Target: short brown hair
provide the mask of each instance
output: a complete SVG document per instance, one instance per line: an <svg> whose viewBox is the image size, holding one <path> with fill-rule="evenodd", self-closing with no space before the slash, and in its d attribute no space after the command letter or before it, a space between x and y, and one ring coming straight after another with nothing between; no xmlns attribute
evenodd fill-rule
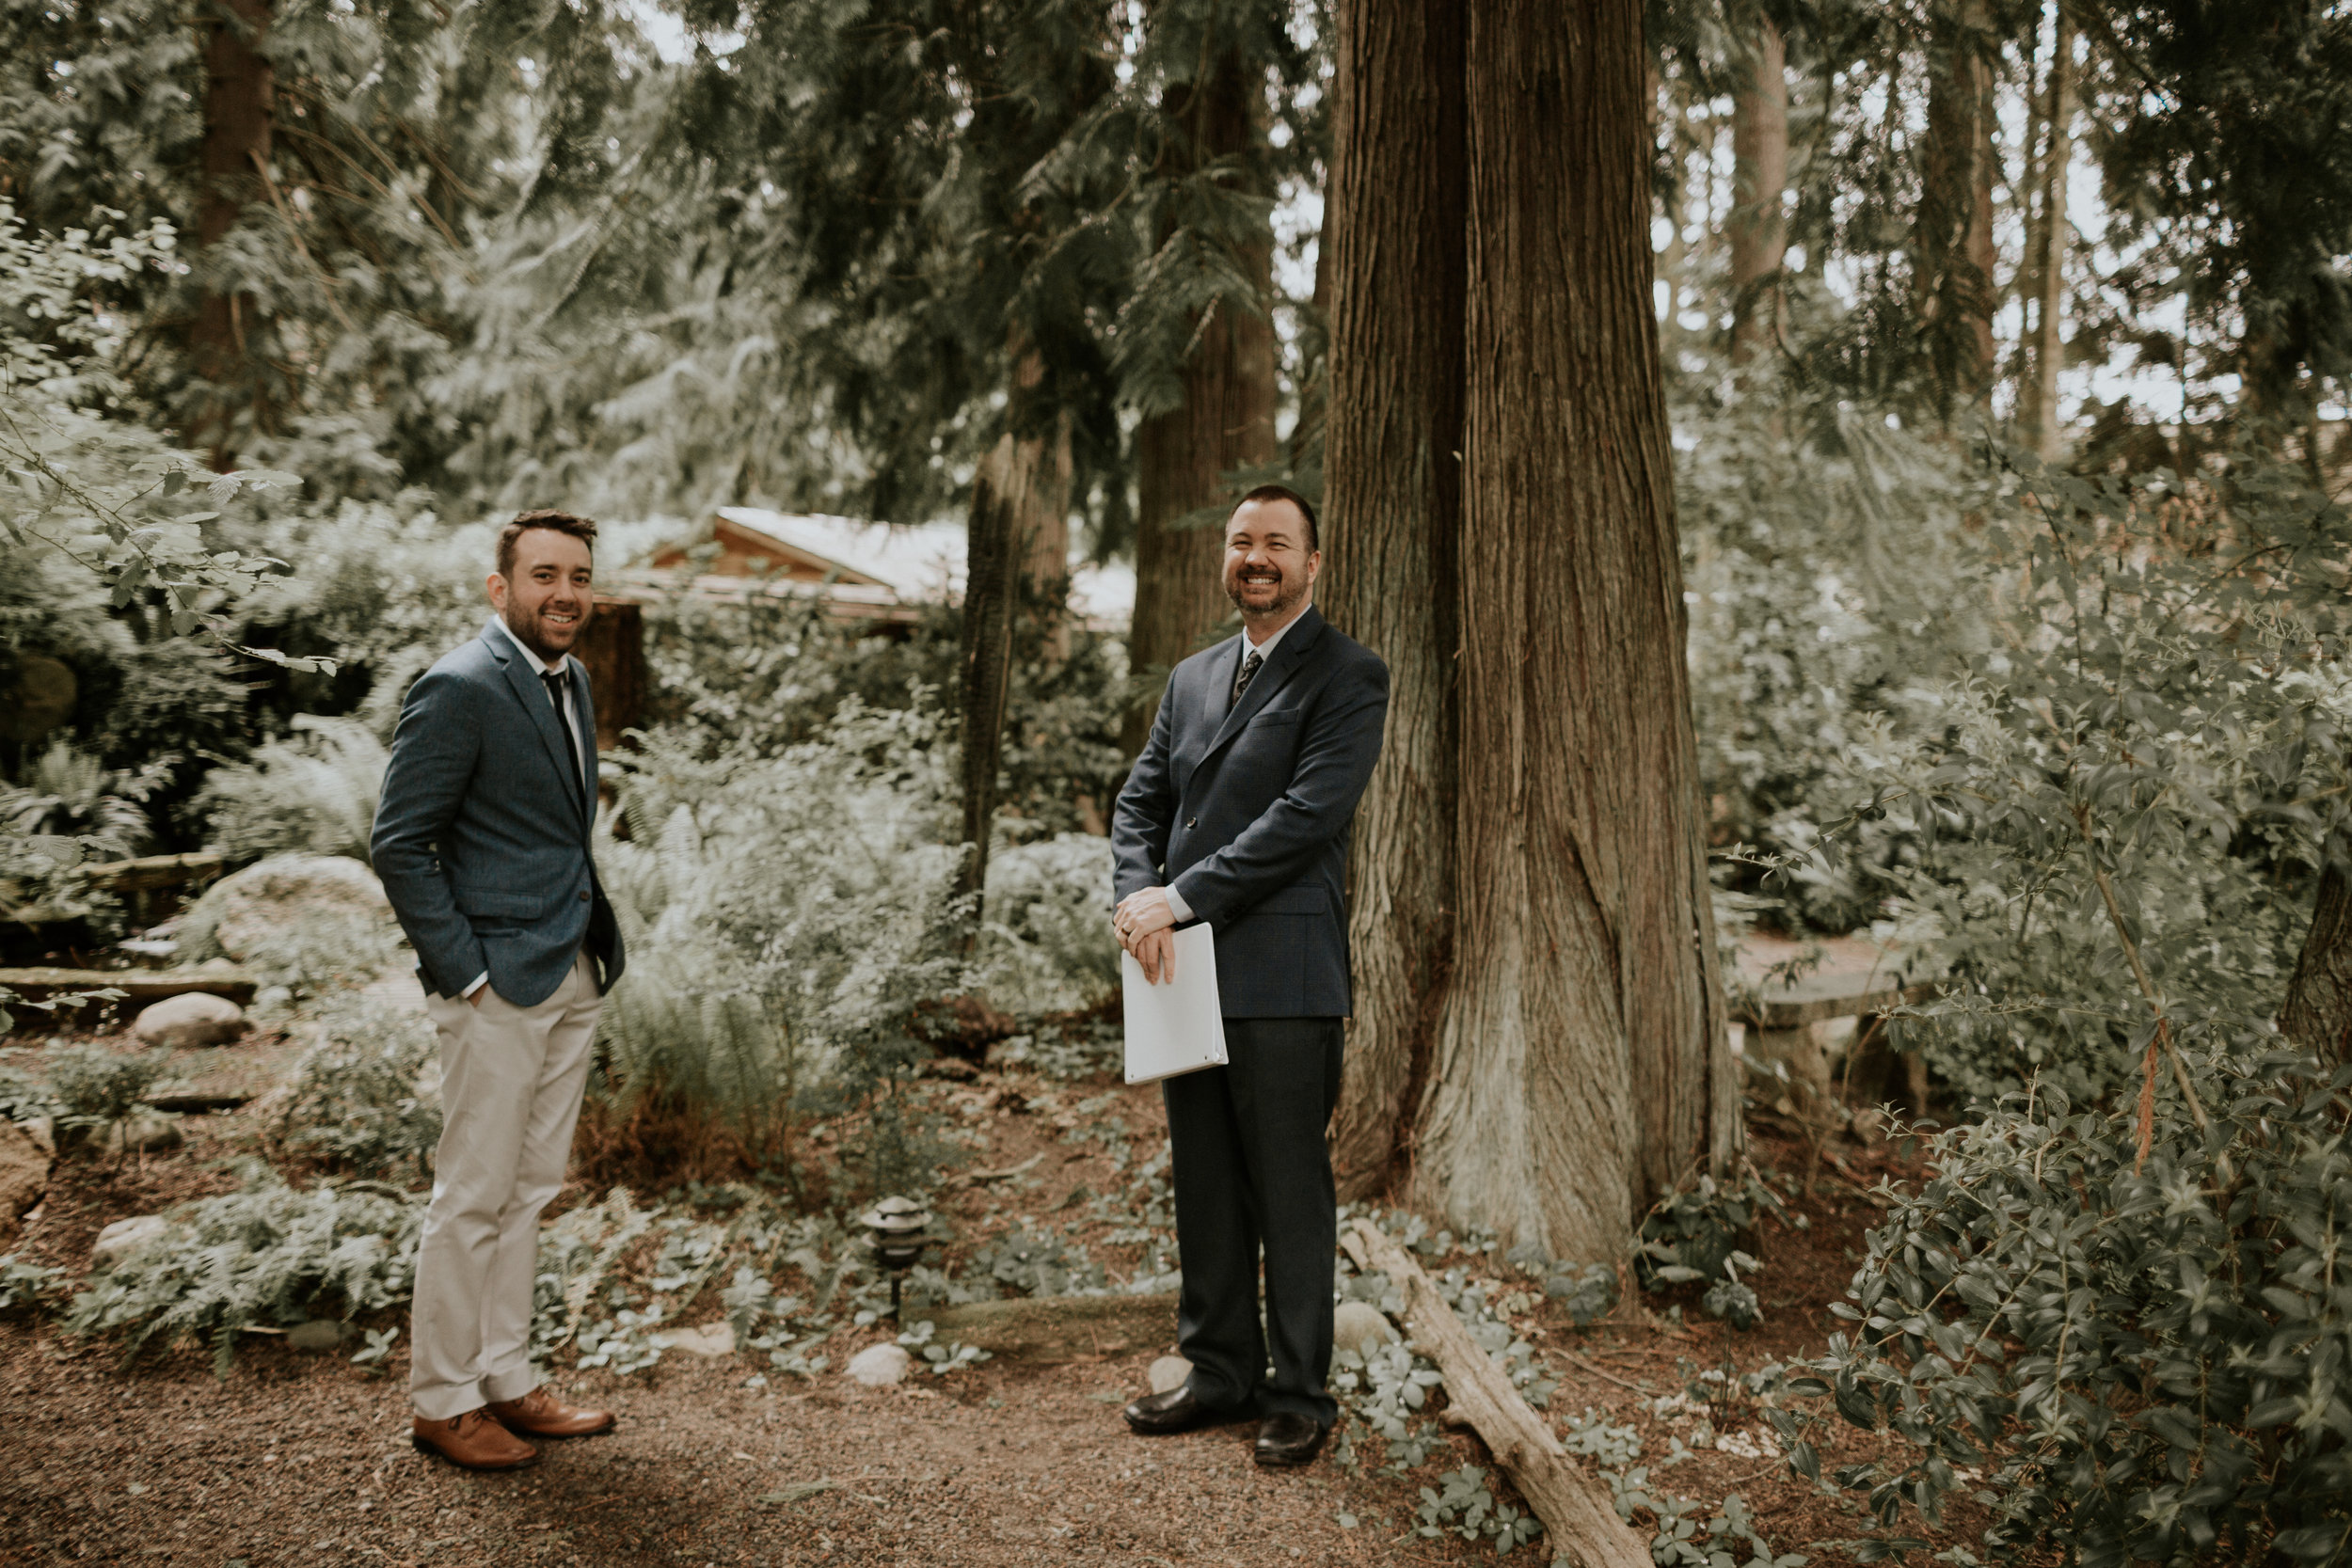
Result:
<svg viewBox="0 0 2352 1568"><path fill-rule="evenodd" d="M526 531L542 529L561 532L580 540L593 550L597 530L597 524L591 519L553 509L538 509L519 513L501 530L497 542L496 567L501 577L512 577L518 538Z"/></svg>
<svg viewBox="0 0 2352 1568"><path fill-rule="evenodd" d="M1265 483L1252 488L1236 502L1228 519L1243 506L1254 502L1280 500L1289 502L1296 508L1305 519L1310 551L1316 551L1320 548L1317 515L1313 507L1305 497L1288 486L1278 483Z"/></svg>

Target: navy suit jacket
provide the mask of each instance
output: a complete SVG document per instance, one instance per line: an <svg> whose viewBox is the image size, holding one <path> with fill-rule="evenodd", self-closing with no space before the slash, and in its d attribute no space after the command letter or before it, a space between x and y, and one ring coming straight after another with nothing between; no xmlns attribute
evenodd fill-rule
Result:
<svg viewBox="0 0 2352 1568"><path fill-rule="evenodd" d="M500 997L525 1007L553 994L584 944L599 965L603 989L620 976L625 959L618 927L596 876L590 847L596 778L593 700L586 669L567 657L576 721L585 745L586 794L569 759L572 745L535 668L493 621L479 637L441 658L409 689L401 711L371 842L372 863L420 959L419 974L428 992L453 997L484 972Z"/></svg>
<svg viewBox="0 0 2352 1568"><path fill-rule="evenodd" d="M1389 690L1388 669L1377 656L1329 626L1311 607L1287 630L1238 705L1229 702L1246 640L1238 636L1187 658L1172 671L1152 730L1118 800L1112 830L1117 896L1156 885L1171 885L1194 913L1215 929L1220 1003L1227 1017L1342 1017L1353 1010L1344 895L1347 836L1354 810L1379 755Z"/></svg>

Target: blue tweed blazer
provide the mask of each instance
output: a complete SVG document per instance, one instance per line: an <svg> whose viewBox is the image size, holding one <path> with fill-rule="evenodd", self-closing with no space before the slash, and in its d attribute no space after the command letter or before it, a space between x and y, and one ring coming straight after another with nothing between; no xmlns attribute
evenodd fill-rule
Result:
<svg viewBox="0 0 2352 1568"><path fill-rule="evenodd" d="M453 997L485 970L498 995L520 1006L533 1006L554 993L584 944L597 962L605 990L621 975L625 960L620 934L591 856L596 777L594 706L586 669L574 657L566 660L579 732L587 738L585 799L567 755L571 744L535 669L493 621L477 638L441 658L408 691L400 715L371 841L372 861L399 920L420 958L419 974L428 992Z"/></svg>
<svg viewBox="0 0 2352 1568"><path fill-rule="evenodd" d="M1283 637L1237 705L1229 700L1245 641L1238 636L1186 658L1172 671L1150 736L1119 798L1112 828L1117 897L1154 885L1172 885L1194 913L1215 929L1220 1004L1228 1017L1343 1017L1353 1011L1344 893L1348 831L1356 805L1379 756L1389 691L1388 667L1376 655L1327 624L1311 606Z"/></svg>

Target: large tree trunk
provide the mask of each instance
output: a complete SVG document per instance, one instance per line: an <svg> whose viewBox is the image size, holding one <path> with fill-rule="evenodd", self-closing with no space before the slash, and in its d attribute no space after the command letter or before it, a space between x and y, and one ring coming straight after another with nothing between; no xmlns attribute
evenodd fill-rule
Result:
<svg viewBox="0 0 2352 1568"><path fill-rule="evenodd" d="M2071 129L2074 111L2072 24L2062 6L2056 17L2053 57L2046 84L2042 115L2044 136L2038 173L2039 198L2028 234L2025 271L2029 317L2025 335L2026 360L2018 388L2018 421L2026 442L2046 459L2058 455L2058 375L2064 360L2061 329L2064 264L2069 230L2067 212L2067 170L2072 155Z"/></svg>
<svg viewBox="0 0 2352 1568"><path fill-rule="evenodd" d="M1331 274L1329 394L1325 440L1325 573L1318 594L1335 625L1383 654L1391 671L1391 695L1382 757L1357 812L1349 867L1355 1006L1333 1150L1343 1195L1352 1199L1383 1194L1403 1172L1407 1131L1422 1096L1453 953L1455 769L1454 656L1457 649L1466 221L1463 15L1451 5L1348 0L1337 8L1331 176L1326 227Z"/></svg>
<svg viewBox="0 0 2352 1568"><path fill-rule="evenodd" d="M1183 373L1183 405L1145 420L1137 433L1138 491L1136 599L1130 639L1130 666L1139 674L1179 662L1227 612L1221 579L1222 536L1217 527L1181 529L1173 526L1227 499L1227 471L1269 463L1276 456L1277 355L1273 327L1267 316L1220 304L1200 336ZM1170 91L1168 117L1189 131L1187 145L1168 149L1165 166L1183 170L1248 152L1261 135L1251 107L1257 88L1236 51L1219 53L1206 79ZM1271 243L1245 247L1240 259L1263 301L1271 289ZM1154 713L1148 701L1130 710L1122 736L1128 756L1139 752Z"/></svg>
<svg viewBox="0 0 2352 1568"><path fill-rule="evenodd" d="M1541 1243L1555 1256L1607 1260L1628 1253L1638 1211L1688 1172L1728 1161L1740 1135L1703 852L1669 448L1651 293L1648 113L1642 95L1645 54L1640 0L1471 0L1466 50L1469 216L1456 882L1460 891L1451 985L1442 1006L1416 1157L1415 1192L1454 1222Z"/></svg>
<svg viewBox="0 0 2352 1568"><path fill-rule="evenodd" d="M233 229L245 206L256 197L272 150L274 72L270 61L258 51L270 24L270 0L218 0L200 13L205 76L204 124L196 216L199 258ZM202 293L189 338L193 369L212 386L191 423L190 438L212 445L216 467L231 467L232 424L238 404L250 405L260 422L267 420L265 381L247 346L261 325L250 294L209 289Z"/></svg>
<svg viewBox="0 0 2352 1568"><path fill-rule="evenodd" d="M1013 625L1025 572L1036 563L1039 537L1065 531L1073 476L1068 415L1037 421L1028 405L1043 377L1043 365L1034 350L1013 355L1014 379L1008 426L977 472L968 521L960 689L962 835L967 848L957 888L960 894L978 894L984 887L1009 693Z"/></svg>
<svg viewBox="0 0 2352 1568"><path fill-rule="evenodd" d="M1994 359L1992 323L1994 306L1992 191L1994 169L1993 136L1994 115L1992 63L1985 54L1990 26L1986 0L1940 0L1934 13L1929 104L1921 161L1922 184L1915 249L1917 308L1933 370L1941 385L1965 399L1979 395L1992 379Z"/></svg>
<svg viewBox="0 0 2352 1568"><path fill-rule="evenodd" d="M1746 363L1759 342L1777 341L1784 309L1780 276L1788 249L1784 198L1788 183L1788 135L1785 40L1772 20L1759 12L1753 16L1746 59L1740 61L1733 105L1734 203L1729 214L1731 281L1734 298L1729 356L1734 364Z"/></svg>
<svg viewBox="0 0 2352 1568"><path fill-rule="evenodd" d="M2352 1059L2352 877L2347 876L2344 857L2352 851L2352 844L2341 833L2330 841L2317 893L2312 918L2278 1020L2280 1030L2292 1040L2333 1065Z"/></svg>

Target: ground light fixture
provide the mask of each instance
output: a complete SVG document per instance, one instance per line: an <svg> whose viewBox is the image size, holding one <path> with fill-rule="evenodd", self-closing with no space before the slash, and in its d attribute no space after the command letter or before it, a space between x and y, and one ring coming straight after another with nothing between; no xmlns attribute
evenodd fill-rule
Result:
<svg viewBox="0 0 2352 1568"><path fill-rule="evenodd" d="M913 1267L932 1239L928 1233L933 1214L913 1199L900 1196L887 1196L860 1216L859 1223L869 1231L869 1243L875 1261L890 1274L892 1320L899 1321L901 1290L904 1274Z"/></svg>

